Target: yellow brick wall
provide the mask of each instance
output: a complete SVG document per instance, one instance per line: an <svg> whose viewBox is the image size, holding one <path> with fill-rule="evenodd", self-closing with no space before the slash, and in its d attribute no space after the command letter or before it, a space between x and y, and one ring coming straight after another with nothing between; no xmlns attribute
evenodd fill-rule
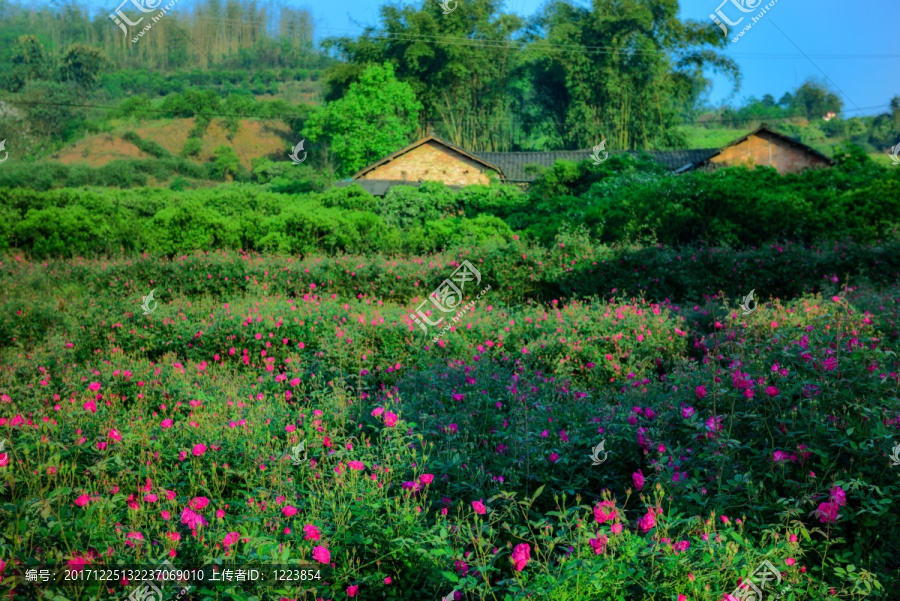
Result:
<svg viewBox="0 0 900 601"><path fill-rule="evenodd" d="M463 155L433 141L430 141L363 175L360 179L397 180L404 180L412 182L423 181L440 181L448 185L488 184L489 180L485 172L487 168Z"/></svg>
<svg viewBox="0 0 900 601"><path fill-rule="evenodd" d="M801 148L788 143L780 138L770 135L764 132L750 136L747 140L728 148L720 154L709 160L716 165L765 165L775 167L779 173L797 173L807 168L816 167L825 167L829 164L818 156L808 153Z"/></svg>

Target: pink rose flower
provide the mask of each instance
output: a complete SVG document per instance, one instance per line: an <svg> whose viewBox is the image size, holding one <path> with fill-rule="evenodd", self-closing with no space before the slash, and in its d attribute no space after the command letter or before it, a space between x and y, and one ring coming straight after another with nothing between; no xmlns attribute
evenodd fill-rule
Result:
<svg viewBox="0 0 900 601"><path fill-rule="evenodd" d="M195 530L199 527L208 524L207 520L201 515L186 507L183 511L181 518L181 522L189 527L190 529Z"/></svg>
<svg viewBox="0 0 900 601"><path fill-rule="evenodd" d="M384 416L384 422L387 427L394 427L398 420L398 416L392 412L387 412Z"/></svg>
<svg viewBox="0 0 900 601"><path fill-rule="evenodd" d="M295 507L288 505L288 506L283 507L282 512L285 517L290 517L296 515L298 511Z"/></svg>
<svg viewBox="0 0 900 601"><path fill-rule="evenodd" d="M635 486L638 490L641 490L645 482L645 479L643 475L641 470L639 470L632 474L633 481Z"/></svg>
<svg viewBox="0 0 900 601"><path fill-rule="evenodd" d="M202 456L206 452L207 448L204 444L200 443L193 446L192 451L193 456Z"/></svg>
<svg viewBox="0 0 900 601"><path fill-rule="evenodd" d="M239 533L235 532L230 532L223 538L223 546L228 547L234 544L238 541L240 537Z"/></svg>
<svg viewBox="0 0 900 601"><path fill-rule="evenodd" d="M604 501L594 508L594 516L596 521L601 524L606 522L616 517L617 513L614 501Z"/></svg>
<svg viewBox="0 0 900 601"><path fill-rule="evenodd" d="M839 518L838 513L839 507L837 503L829 502L824 502L819 505L815 513L822 523L833 523Z"/></svg>
<svg viewBox="0 0 900 601"><path fill-rule="evenodd" d="M360 588L356 585L349 585L346 590L347 594L349 597L353 597L357 596L359 589Z"/></svg>
<svg viewBox="0 0 900 601"><path fill-rule="evenodd" d="M602 554L605 550L608 542L608 538L604 535L597 538L593 538L589 540L589 544L593 549L596 555Z"/></svg>
<svg viewBox="0 0 900 601"><path fill-rule="evenodd" d="M482 502L478 501L473 501L472 506L476 513L480 515L486 514L486 507Z"/></svg>
<svg viewBox="0 0 900 601"><path fill-rule="evenodd" d="M511 558L515 565L516 571L522 571L526 566L530 558L530 545L526 543L523 543L516 546L511 554Z"/></svg>
<svg viewBox="0 0 900 601"><path fill-rule="evenodd" d="M638 526L642 532L647 533L656 526L655 513L652 509L648 509L648 511L638 522Z"/></svg>
<svg viewBox="0 0 900 601"><path fill-rule="evenodd" d="M846 494L844 490L840 487L834 487L830 489L831 500L840 507L846 505Z"/></svg>
<svg viewBox="0 0 900 601"><path fill-rule="evenodd" d="M204 497L196 497L191 499L189 503L189 507L194 510L201 510L208 506L210 502L208 498Z"/></svg>
<svg viewBox="0 0 900 601"><path fill-rule="evenodd" d="M330 563L331 557L329 550L323 546L316 546L313 550L312 557L317 561L322 564L326 564Z"/></svg>
<svg viewBox="0 0 900 601"><path fill-rule="evenodd" d="M316 526L309 524L304 525L305 536L305 540L312 540L316 541L320 540L321 536L320 531Z"/></svg>

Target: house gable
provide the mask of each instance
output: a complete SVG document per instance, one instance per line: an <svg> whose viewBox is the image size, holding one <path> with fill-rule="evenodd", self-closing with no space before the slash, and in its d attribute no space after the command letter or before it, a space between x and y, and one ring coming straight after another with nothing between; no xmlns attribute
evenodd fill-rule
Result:
<svg viewBox="0 0 900 601"><path fill-rule="evenodd" d="M828 167L834 163L831 159L812 148L762 125L752 132L728 144L702 164L713 167L738 165L757 166L763 165L774 167L780 174L791 173L798 173L808 168Z"/></svg>
<svg viewBox="0 0 900 601"><path fill-rule="evenodd" d="M460 186L491 183L488 173L492 172L502 179L503 175L500 169L489 163L432 135L431 135L361 170L353 176L353 180L376 180L402 182L439 181L452 186Z"/></svg>

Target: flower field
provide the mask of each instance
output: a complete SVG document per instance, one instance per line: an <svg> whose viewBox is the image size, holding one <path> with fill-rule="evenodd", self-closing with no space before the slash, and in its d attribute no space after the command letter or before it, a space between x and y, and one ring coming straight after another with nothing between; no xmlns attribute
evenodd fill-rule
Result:
<svg viewBox="0 0 900 601"><path fill-rule="evenodd" d="M483 270L488 291L448 333L423 333L410 314L463 257L427 257L381 265L351 258L296 261L231 253L159 259L31 262L14 256L0 260L0 452L0 587L8 599L126 599L136 585L130 578L53 587L24 580L26 570L50 565L80 571L169 563L183 570L278 566L317 571L318 579L269 583L192 583L179 599L543 600L562 601L634 600L719 601L729 597L766 560L779 571L765 592L785 600L887 598L898 585L900 465L892 465L891 451L900 441L900 286L873 268L861 284L842 274L799 273L822 283L814 293L798 282L789 298L771 298L757 285L758 309L746 317L736 303L682 272L685 297L657 300L597 284L588 271L574 272L557 249L544 266L511 261L504 270ZM747 258L740 283L721 278L728 287L776 276ZM582 296L548 298L552 280L577 284ZM153 288L159 306L147 316L140 310L141 299Z"/></svg>

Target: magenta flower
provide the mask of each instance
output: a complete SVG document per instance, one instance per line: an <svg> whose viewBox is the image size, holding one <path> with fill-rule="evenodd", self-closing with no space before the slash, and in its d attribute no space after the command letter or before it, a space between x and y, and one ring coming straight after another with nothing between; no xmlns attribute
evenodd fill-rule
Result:
<svg viewBox="0 0 900 601"><path fill-rule="evenodd" d="M235 532L229 532L223 539L223 547L229 547L238 541L240 537L239 533Z"/></svg>
<svg viewBox="0 0 900 601"><path fill-rule="evenodd" d="M351 585L347 587L346 592L349 597L354 597L358 595L359 589L358 585Z"/></svg>
<svg viewBox="0 0 900 601"><path fill-rule="evenodd" d="M707 430L712 431L719 431L723 429L722 422L722 416L712 416L705 421L705 426Z"/></svg>
<svg viewBox="0 0 900 601"><path fill-rule="evenodd" d="M208 524L204 517L188 508L184 508L181 518L181 522L193 530L199 528L200 526Z"/></svg>
<svg viewBox="0 0 900 601"><path fill-rule="evenodd" d="M392 412L386 412L384 418L384 422L386 426L390 427L394 427L398 420L398 416Z"/></svg>
<svg viewBox="0 0 900 601"><path fill-rule="evenodd" d="M99 391L101 387L101 383L97 382L91 382L88 387L91 391L95 392Z"/></svg>
<svg viewBox="0 0 900 601"><path fill-rule="evenodd" d="M482 515L486 514L486 508L484 504L480 501L473 501L472 506L474 510L477 514Z"/></svg>
<svg viewBox="0 0 900 601"><path fill-rule="evenodd" d="M641 470L639 470L632 474L633 481L635 486L638 490L641 490L645 482L645 479L643 475Z"/></svg>
<svg viewBox="0 0 900 601"><path fill-rule="evenodd" d="M312 540L317 541L321 539L321 535L320 531L315 525L307 524L304 526L305 536L305 540Z"/></svg>
<svg viewBox="0 0 900 601"><path fill-rule="evenodd" d="M530 558L530 545L526 543L523 543L516 546L511 554L511 558L515 565L516 571L522 571L526 566Z"/></svg>
<svg viewBox="0 0 900 601"><path fill-rule="evenodd" d="M824 502L819 505L815 513L822 523L833 523L839 518L838 513L839 507L837 503L829 502Z"/></svg>
<svg viewBox="0 0 900 601"><path fill-rule="evenodd" d="M189 507L194 510L201 510L208 506L210 502L208 498L204 497L195 497L189 501Z"/></svg>
<svg viewBox="0 0 900 601"><path fill-rule="evenodd" d="M834 487L830 489L831 501L840 507L846 505L846 494L844 490L840 487Z"/></svg>
<svg viewBox="0 0 900 601"><path fill-rule="evenodd" d="M608 541L608 537L604 535L597 538L593 538L589 540L589 544L593 549L596 554L601 554L605 551Z"/></svg>
<svg viewBox="0 0 900 601"><path fill-rule="evenodd" d="M348 464L349 468L353 470L360 471L365 469L365 466L363 462L357 461L349 461Z"/></svg>
<svg viewBox="0 0 900 601"><path fill-rule="evenodd" d="M776 450L773 454L773 460L776 462L782 462L790 460L790 455L785 452L780 450Z"/></svg>
<svg viewBox="0 0 900 601"><path fill-rule="evenodd" d="M204 444L200 443L193 446L192 451L193 456L202 456L206 452L207 448Z"/></svg>
<svg viewBox="0 0 900 601"><path fill-rule="evenodd" d="M290 517L296 515L298 511L297 508L293 507L294 506L286 505L282 510L283 515L286 517Z"/></svg>
<svg viewBox="0 0 900 601"><path fill-rule="evenodd" d="M682 408L682 416L683 418L687 419L694 415L695 411L694 407L686 407Z"/></svg>
<svg viewBox="0 0 900 601"><path fill-rule="evenodd" d="M430 484L433 480L434 476L431 474L424 474L420 476L419 481L421 484L426 485Z"/></svg>
<svg viewBox="0 0 900 601"><path fill-rule="evenodd" d="M648 511L638 522L638 526L642 532L647 533L656 526L655 512L651 509L648 509Z"/></svg>
<svg viewBox="0 0 900 601"><path fill-rule="evenodd" d="M604 501L594 508L594 516L596 521L601 524L606 522L616 517L617 513L615 506L615 502L610 500L611 501Z"/></svg>
<svg viewBox="0 0 900 601"><path fill-rule="evenodd" d="M560 456L556 453L555 452L551 452L549 458L550 462L553 463L557 462Z"/></svg>
<svg viewBox="0 0 900 601"><path fill-rule="evenodd" d="M173 420L171 419L164 419L160 424L161 427L165 429L170 428L173 426Z"/></svg>
<svg viewBox="0 0 900 601"><path fill-rule="evenodd" d="M380 407L376 407L378 408L373 409L371 413L372 416L377 417L383 414L384 413L384 409Z"/></svg>
<svg viewBox="0 0 900 601"><path fill-rule="evenodd" d="M698 399L702 399L706 396L707 392L704 386L701 385L696 387L695 392Z"/></svg>
<svg viewBox="0 0 900 601"><path fill-rule="evenodd" d="M331 558L330 551L326 547L322 546L316 546L313 550L312 557L317 561L322 564L326 564L330 563Z"/></svg>
<svg viewBox="0 0 900 601"><path fill-rule="evenodd" d="M766 394L771 397L773 397L777 396L780 392L780 391L777 387L773 386L770 386L765 389Z"/></svg>
<svg viewBox="0 0 900 601"><path fill-rule="evenodd" d="M118 442L122 440L121 434L115 429L111 429L108 433L107 437Z"/></svg>
<svg viewBox="0 0 900 601"><path fill-rule="evenodd" d="M75 503L78 507L83 507L89 503L90 499L90 498L87 494L83 494L76 498Z"/></svg>

